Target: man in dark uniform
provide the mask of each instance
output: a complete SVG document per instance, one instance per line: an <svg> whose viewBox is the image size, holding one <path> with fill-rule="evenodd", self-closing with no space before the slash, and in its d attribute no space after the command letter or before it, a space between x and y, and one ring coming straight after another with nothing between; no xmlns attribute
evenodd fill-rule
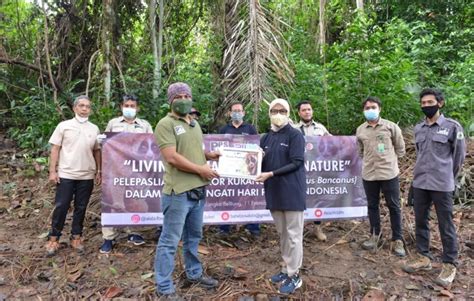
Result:
<svg viewBox="0 0 474 301"><path fill-rule="evenodd" d="M248 135L256 135L258 134L254 126L243 121L245 114L244 108L242 103L234 103L230 105L230 109L228 113L232 121L226 125L219 130L219 134L225 134ZM260 228L259 224L248 224L244 226L252 235L256 236L260 236ZM222 225L219 227L221 234L228 234L230 231L230 225Z"/></svg>
<svg viewBox="0 0 474 301"><path fill-rule="evenodd" d="M456 231L453 219L453 195L456 177L462 166L465 157L466 147L463 129L457 121L446 117L438 110L443 107L445 102L443 94L439 90L433 89L424 89L420 94L420 100L421 108L426 117L424 121L416 125L414 130L417 156L414 172L413 186L414 190L414 205L416 228L416 240L417 250L419 254L417 258L403 266L404 271L411 273L422 270L430 270L432 256L429 249L430 241L430 233L428 217L430 206L434 203L443 247L442 262L443 260L442 270L435 282L444 287L449 287L455 278L456 272L456 262L458 254L458 245Z"/></svg>

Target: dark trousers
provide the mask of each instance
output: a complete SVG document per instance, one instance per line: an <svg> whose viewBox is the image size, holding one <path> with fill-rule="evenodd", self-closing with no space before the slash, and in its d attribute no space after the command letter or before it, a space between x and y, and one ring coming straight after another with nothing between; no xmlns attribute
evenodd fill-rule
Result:
<svg viewBox="0 0 474 301"><path fill-rule="evenodd" d="M379 209L380 199L380 192L383 192L390 215L390 219L392 232L392 240L402 240L402 218L400 204L399 193L400 189L398 176L390 180L370 181L362 180L368 203L368 213L370 224L370 232L375 235L379 235L381 230L380 221L380 213Z"/></svg>
<svg viewBox="0 0 474 301"><path fill-rule="evenodd" d="M458 247L456 230L453 220L453 192L447 192L433 191L416 188L414 188L414 205L416 229L416 244L418 252L423 255L432 258L429 248L430 248L430 233L428 216L431 205L433 202L436 211L439 229L443 247L442 261L445 263L456 264L458 253Z"/></svg>
<svg viewBox="0 0 474 301"><path fill-rule="evenodd" d="M76 180L60 178L60 183L56 186L55 205L52 217L52 228L49 236L59 237L64 227L65 220L72 201L74 197L74 208L72 225L71 230L71 235L82 235L83 224L88 203L94 186L94 180Z"/></svg>

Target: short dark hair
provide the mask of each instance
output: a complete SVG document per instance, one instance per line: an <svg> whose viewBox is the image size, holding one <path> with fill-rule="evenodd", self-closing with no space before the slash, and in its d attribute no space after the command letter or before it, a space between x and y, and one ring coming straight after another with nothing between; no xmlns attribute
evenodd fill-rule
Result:
<svg viewBox="0 0 474 301"><path fill-rule="evenodd" d="M378 105L380 109L382 106L381 100L377 97L373 96L370 96L368 97L364 100L362 104L362 108L364 108L367 102L370 102L377 103L377 105Z"/></svg>
<svg viewBox="0 0 474 301"><path fill-rule="evenodd" d="M244 106L242 102L234 102L232 103L231 103L229 107L229 111L232 111L232 107L235 105L241 105L244 110Z"/></svg>
<svg viewBox="0 0 474 301"><path fill-rule="evenodd" d="M297 111L299 111L302 105L306 104L310 104L308 105L312 106L310 102L307 100L303 100L305 101L300 101L296 106Z"/></svg>
<svg viewBox="0 0 474 301"><path fill-rule="evenodd" d="M443 93L439 90L434 88L425 88L420 92L420 96L419 97L421 102L421 98L422 98L427 95L434 95L438 103L445 100L444 97Z"/></svg>
<svg viewBox="0 0 474 301"><path fill-rule="evenodd" d="M138 98L135 95L131 94L126 94L122 96L122 102L120 103L124 104L123 103L130 100L136 102L138 106L139 102Z"/></svg>

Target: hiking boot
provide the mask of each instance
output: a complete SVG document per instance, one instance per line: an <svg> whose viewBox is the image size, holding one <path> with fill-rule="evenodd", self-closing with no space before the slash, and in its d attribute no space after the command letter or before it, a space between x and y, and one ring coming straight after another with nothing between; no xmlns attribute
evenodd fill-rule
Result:
<svg viewBox="0 0 474 301"><path fill-rule="evenodd" d="M314 234L316 237L318 241L320 241L325 242L327 239L327 237L322 230L322 229L321 225L317 224L319 225L315 225Z"/></svg>
<svg viewBox="0 0 474 301"><path fill-rule="evenodd" d="M136 246L145 244L145 242L142 236L137 234L131 234L129 235L128 236L128 242L132 243Z"/></svg>
<svg viewBox="0 0 474 301"><path fill-rule="evenodd" d="M58 241L58 237L50 236L45 246L47 255L49 257L54 256L57 252L60 246Z"/></svg>
<svg viewBox="0 0 474 301"><path fill-rule="evenodd" d="M79 253L83 253L85 249L83 243L82 245L82 240L81 236L77 235L73 235L70 241L71 247L77 251Z"/></svg>
<svg viewBox="0 0 474 301"><path fill-rule="evenodd" d="M202 275L200 276L202 277L195 279L186 279L192 284L196 284L201 287L209 289L217 287L218 283L218 281L208 276Z"/></svg>
<svg viewBox="0 0 474 301"><path fill-rule="evenodd" d="M401 267L405 272L409 273L413 273L419 271L426 270L430 270L432 269L431 262L430 258L426 257L427 256L418 255L418 257L410 262Z"/></svg>
<svg viewBox="0 0 474 301"><path fill-rule="evenodd" d="M269 279L272 283L277 284L284 281L284 280L288 278L288 275L285 273L281 272L279 273L274 275L269 278Z"/></svg>
<svg viewBox="0 0 474 301"><path fill-rule="evenodd" d="M102 254L108 254L112 251L113 247L113 240L109 240L105 239L101 247L100 248L99 252Z"/></svg>
<svg viewBox="0 0 474 301"><path fill-rule="evenodd" d="M445 288L448 288L452 283L455 277L457 268L453 264L447 263L443 263L442 266L442 270L438 277L435 279L435 283Z"/></svg>
<svg viewBox="0 0 474 301"><path fill-rule="evenodd" d="M279 289L279 293L286 294L292 294L294 291L302 286L302 280L297 273L295 275L286 278L281 285Z"/></svg>
<svg viewBox="0 0 474 301"><path fill-rule="evenodd" d="M362 243L362 248L366 250L374 250L377 248L378 240L379 242L379 237L376 235L372 235L370 238Z"/></svg>
<svg viewBox="0 0 474 301"><path fill-rule="evenodd" d="M406 255L406 250L405 252L403 241L398 239L393 242L393 252L396 256L401 257L405 257Z"/></svg>

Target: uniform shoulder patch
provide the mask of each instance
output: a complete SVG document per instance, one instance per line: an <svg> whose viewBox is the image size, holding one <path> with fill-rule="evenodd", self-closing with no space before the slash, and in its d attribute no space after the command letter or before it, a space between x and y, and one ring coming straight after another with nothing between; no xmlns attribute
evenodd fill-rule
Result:
<svg viewBox="0 0 474 301"><path fill-rule="evenodd" d="M457 134L457 139L459 140L463 140L464 138L464 133L461 131L460 130Z"/></svg>

